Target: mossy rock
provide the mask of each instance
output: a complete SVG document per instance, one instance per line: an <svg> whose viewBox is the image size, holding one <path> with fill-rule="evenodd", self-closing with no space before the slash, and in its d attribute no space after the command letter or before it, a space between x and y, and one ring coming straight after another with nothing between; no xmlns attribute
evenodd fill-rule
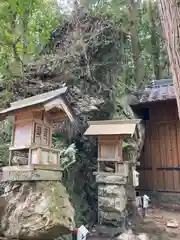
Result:
<svg viewBox="0 0 180 240"><path fill-rule="evenodd" d="M31 182L16 184L7 185L5 191L6 201L7 199L7 205L1 220L2 232L5 236L9 238L28 239L52 239L57 237L62 234L66 234L70 233L73 229L75 225L74 220L74 210L69 200L69 196L67 193L66 189L61 182L51 181L44 181L40 182Z"/></svg>

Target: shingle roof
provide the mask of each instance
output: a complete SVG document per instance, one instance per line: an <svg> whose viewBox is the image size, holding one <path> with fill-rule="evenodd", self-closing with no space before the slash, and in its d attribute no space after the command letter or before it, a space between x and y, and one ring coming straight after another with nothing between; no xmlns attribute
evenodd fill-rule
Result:
<svg viewBox="0 0 180 240"><path fill-rule="evenodd" d="M175 99L175 93L172 79L163 79L159 80L155 80L150 83L144 90L139 90L132 95L136 96L136 100L133 99L133 102L131 102L131 105L135 105L145 103L149 103L159 101L161 101Z"/></svg>

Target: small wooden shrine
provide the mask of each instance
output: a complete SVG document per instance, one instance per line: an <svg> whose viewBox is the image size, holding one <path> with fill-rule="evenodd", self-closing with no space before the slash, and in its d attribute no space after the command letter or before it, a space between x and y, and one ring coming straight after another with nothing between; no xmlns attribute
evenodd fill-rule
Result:
<svg viewBox="0 0 180 240"><path fill-rule="evenodd" d="M38 174L40 179L49 180L57 180L53 171L60 171L60 161L59 150L52 148L52 127L54 122L64 120L68 118L73 121L73 114L71 109L66 100L65 96L67 89L66 87L60 89L11 103L10 107L0 112L0 120L7 118L11 119L13 123L12 139L10 148L9 161L9 166L3 167L3 180L20 180L27 180L27 178L33 178L30 180L38 179L37 173L35 177L33 170L37 169L42 170ZM43 170L48 170L48 176L43 174L42 171ZM58 174L57 178L59 178Z"/></svg>
<svg viewBox="0 0 180 240"><path fill-rule="evenodd" d="M108 235L109 239L112 238L111 234L112 232L117 233L121 232L125 224L126 218L126 206L128 197L128 193L127 188L128 178L132 170L130 166L128 161L123 161L123 143L127 138L131 138L135 134L136 130L137 120L133 120L115 121L110 120L108 121L99 121L89 122L89 127L84 135L96 136L98 139L98 171L93 174L96 175L96 179L98 190L98 220L99 228L97 225L97 231L100 235L104 234ZM104 229L108 229L110 226L110 230L104 233ZM107 226L105 227L99 227L101 226Z"/></svg>
<svg viewBox="0 0 180 240"><path fill-rule="evenodd" d="M128 167L123 160L123 155L122 157L123 149L123 142L125 139L133 136L135 132L138 120L110 120L106 121L90 121L89 124L90 125L86 132L85 131L84 135L98 136L98 173L106 173L123 174L127 175L128 173Z"/></svg>

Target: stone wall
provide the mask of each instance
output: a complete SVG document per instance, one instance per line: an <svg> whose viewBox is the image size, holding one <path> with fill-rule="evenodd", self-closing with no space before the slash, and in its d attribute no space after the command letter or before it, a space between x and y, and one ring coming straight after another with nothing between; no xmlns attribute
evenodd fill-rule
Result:
<svg viewBox="0 0 180 240"><path fill-rule="evenodd" d="M98 223L103 226L106 226L106 230L108 227L112 229L109 233L112 236L114 232L114 234L124 232L125 228L126 216L126 209L127 197L126 193L125 186L127 179L127 178L116 174L110 173L107 176L103 173L98 173L96 177L96 179L98 186ZM106 235L109 235L107 231Z"/></svg>

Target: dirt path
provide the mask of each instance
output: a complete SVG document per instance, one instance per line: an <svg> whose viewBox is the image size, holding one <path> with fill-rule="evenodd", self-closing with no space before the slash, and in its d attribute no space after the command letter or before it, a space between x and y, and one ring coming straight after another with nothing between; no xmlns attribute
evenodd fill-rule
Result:
<svg viewBox="0 0 180 240"><path fill-rule="evenodd" d="M148 214L141 224L137 224L135 227L135 231L139 233L146 233L150 236L152 240L167 240L165 239L174 240L179 240L180 238L180 211L171 211L163 209L158 209L153 208L155 209L149 209ZM179 227L172 228L168 227L167 228L167 223L172 220L174 220L179 223Z"/></svg>
<svg viewBox="0 0 180 240"><path fill-rule="evenodd" d="M172 211L167 210L163 209L159 209L155 208L153 209L149 209L148 211L148 215L144 218L142 222L139 222L132 226L133 231L138 235L138 234L143 233L147 233L151 240L180 240L180 210ZM171 228L166 226L168 222L172 220L176 220L178 222L179 226L175 228ZM94 237L90 237L89 239L94 240L100 240L104 239L105 240L105 238Z"/></svg>

